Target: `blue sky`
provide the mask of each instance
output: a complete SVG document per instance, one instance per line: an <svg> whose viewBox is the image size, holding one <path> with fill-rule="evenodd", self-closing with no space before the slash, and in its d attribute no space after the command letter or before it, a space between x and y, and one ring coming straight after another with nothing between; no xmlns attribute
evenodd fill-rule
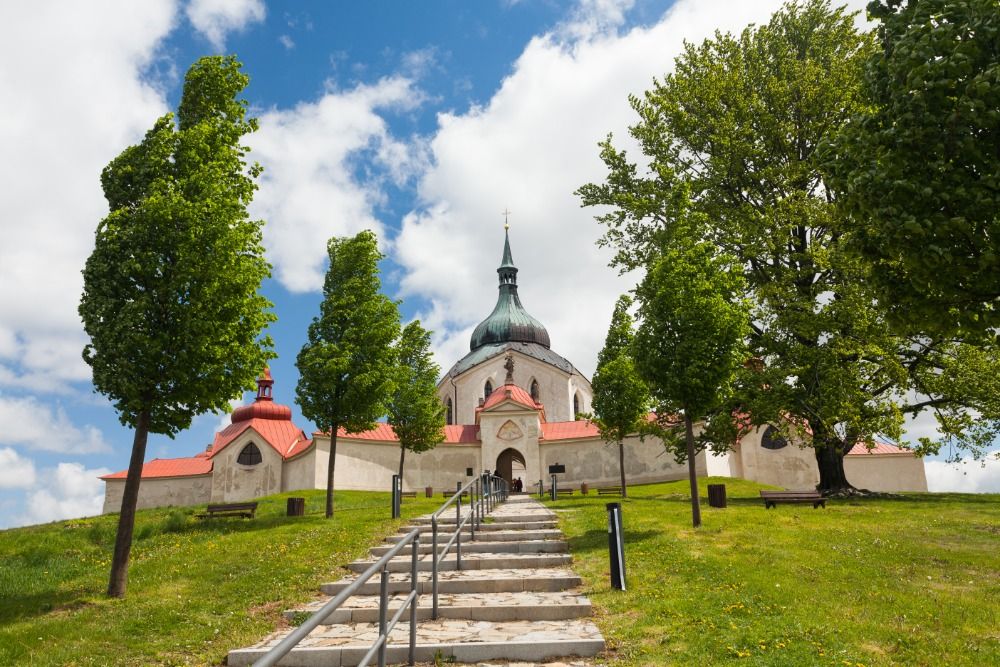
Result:
<svg viewBox="0 0 1000 667"><path fill-rule="evenodd" d="M294 360L318 306L326 238L374 228L383 240L385 289L402 304L404 319L418 317L433 331L436 356L444 370L466 352L471 328L492 309L503 234L501 211L509 207L512 245L525 305L550 331L554 348L590 375L616 297L635 283L607 268L608 254L593 245L601 230L572 194L575 187L604 176L595 144L610 131L622 139L632 118L626 99L669 70L683 39L700 40L718 29L733 31L763 20L780 4L774 0L657 0L349 2L266 2L262 0L156 0L82 3L66 2L6 3L0 8L0 178L0 230L0 528L98 512L104 488L97 475L126 468L132 437L104 398L94 393L79 353L85 341L76 311L81 285L80 270L92 246L94 227L107 211L97 180L104 165L178 103L184 71L202 54L236 53L252 81L245 94L261 127L248 141L265 170L251 213L266 220L265 243L274 274L264 287L279 319L271 330L279 357L273 364L276 400L293 406L297 424L311 430L294 405ZM151 435L147 458L191 455L204 447L228 417L205 414L175 440ZM1000 490L998 468L953 471L941 465L927 470L940 489ZM916 435L931 427L923 420L912 427Z"/></svg>

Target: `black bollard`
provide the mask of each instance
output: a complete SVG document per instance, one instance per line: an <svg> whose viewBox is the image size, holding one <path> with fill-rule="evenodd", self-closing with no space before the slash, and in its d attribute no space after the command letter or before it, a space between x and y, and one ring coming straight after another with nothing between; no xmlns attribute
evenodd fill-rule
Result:
<svg viewBox="0 0 1000 667"><path fill-rule="evenodd" d="M392 518L399 518L401 515L401 481L399 475L392 475L392 496L391 500L392 506Z"/></svg>
<svg viewBox="0 0 1000 667"><path fill-rule="evenodd" d="M622 512L620 503L607 503L606 507L608 512L608 532L611 573L611 587L622 591L626 590L625 579L624 544L622 522Z"/></svg>
<svg viewBox="0 0 1000 667"><path fill-rule="evenodd" d="M552 474L551 477L550 496L553 501L557 500L557 496L558 492L557 487L557 479L555 474Z"/></svg>

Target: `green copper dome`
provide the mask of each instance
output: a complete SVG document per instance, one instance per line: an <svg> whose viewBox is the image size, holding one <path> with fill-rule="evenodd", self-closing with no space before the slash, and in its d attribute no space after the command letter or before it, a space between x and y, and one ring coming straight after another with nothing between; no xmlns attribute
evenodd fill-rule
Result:
<svg viewBox="0 0 1000 667"><path fill-rule="evenodd" d="M470 346L472 352L487 345L509 342L535 343L550 348L550 337L544 326L524 309L518 297L516 280L517 268L513 263L509 242L509 235L505 230L505 243L501 266L497 269L499 276L499 293L498 300L491 314L477 326L472 335Z"/></svg>

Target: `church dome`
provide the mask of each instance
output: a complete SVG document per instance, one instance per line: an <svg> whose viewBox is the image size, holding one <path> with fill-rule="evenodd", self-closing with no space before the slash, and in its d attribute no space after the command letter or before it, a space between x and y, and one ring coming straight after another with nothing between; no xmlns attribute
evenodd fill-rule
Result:
<svg viewBox="0 0 1000 667"><path fill-rule="evenodd" d="M231 416L231 423L235 424L253 419L264 419L284 421L291 421L291 410L289 406L274 403L272 396L273 379L268 368L265 368L261 377L257 379L258 392L254 403L235 409Z"/></svg>
<svg viewBox="0 0 1000 667"><path fill-rule="evenodd" d="M549 349L550 345L549 334L543 325L526 311L520 302L517 291L516 276L518 269L513 265L509 242L509 235L505 230L505 242L502 262L497 270L499 275L499 293L498 300L491 314L476 327L471 338L470 349L474 351L487 345L512 342L535 343Z"/></svg>

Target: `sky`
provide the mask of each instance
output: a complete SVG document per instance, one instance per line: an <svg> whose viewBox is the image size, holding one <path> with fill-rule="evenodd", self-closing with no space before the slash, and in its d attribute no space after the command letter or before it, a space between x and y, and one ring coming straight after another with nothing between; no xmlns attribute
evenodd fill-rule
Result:
<svg viewBox="0 0 1000 667"><path fill-rule="evenodd" d="M473 327L493 309L505 211L509 210L511 242L523 304L550 332L553 348L590 376L617 297L636 282L607 267L610 254L594 245L602 230L572 192L582 184L604 178L596 144L611 132L625 146L633 114L627 100L670 71L682 44L765 21L781 3L774 0L442 0L347 3L244 0L44 1L0 4L0 362L0 528L100 513L103 496L102 474L127 468L133 433L121 425L109 401L94 390L80 352L87 341L77 313L84 263L93 246L94 231L107 210L98 179L104 166L177 105L186 68L203 54L235 53L252 81L244 94L261 128L246 140L264 171L250 214L265 220L264 241L273 274L261 290L274 304L274 399L292 406L295 423L312 432L294 403L295 359L319 305L327 239L372 228L381 239L383 289L401 303L404 322L416 318L433 331L434 356L444 371L466 352ZM1000 491L1000 463L954 467L934 459L926 464L931 490ZM146 458L189 456L205 448L229 415L206 414L174 440L151 433ZM928 420L918 420L910 430L915 437L933 429ZM867 0L849 0L852 9L862 10Z"/></svg>

